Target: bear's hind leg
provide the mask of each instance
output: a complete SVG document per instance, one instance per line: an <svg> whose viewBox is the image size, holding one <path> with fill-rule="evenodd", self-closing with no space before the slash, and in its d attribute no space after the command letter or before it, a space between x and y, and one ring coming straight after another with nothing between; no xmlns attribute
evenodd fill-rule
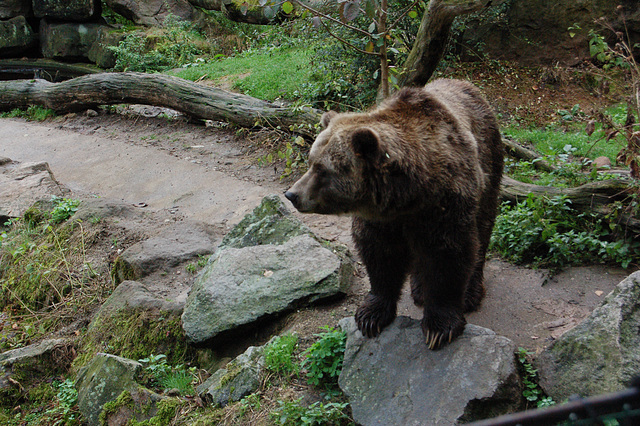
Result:
<svg viewBox="0 0 640 426"><path fill-rule="evenodd" d="M424 315L421 326L429 349L438 349L463 333L466 323L463 313L465 305L466 289L472 271L469 265L473 265L475 260L474 251L476 246L472 245L463 251L453 250L436 251L429 256L421 257L413 273L417 288L419 283L424 295Z"/></svg>
<svg viewBox="0 0 640 426"><path fill-rule="evenodd" d="M411 262L411 256L407 246L403 240L401 229L391 224L370 223L358 218L354 218L353 225L353 237L362 260L367 270L369 277L371 289L364 302L356 311L355 318L358 327L362 334L368 337L375 337L396 318L397 302Z"/></svg>

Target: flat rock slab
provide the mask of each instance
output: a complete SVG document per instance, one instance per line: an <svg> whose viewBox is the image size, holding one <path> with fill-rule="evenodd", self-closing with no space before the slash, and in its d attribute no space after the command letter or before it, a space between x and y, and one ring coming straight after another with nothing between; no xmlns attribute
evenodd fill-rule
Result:
<svg viewBox="0 0 640 426"><path fill-rule="evenodd" d="M338 383L347 396L352 407L354 420L359 424L367 426L380 425L452 425L492 417L519 409L521 401L521 389L514 356L515 346L510 340L487 329L468 324L462 336L440 350L432 352L427 348L419 321L400 316L375 339L367 339L358 331L353 317L344 319L340 323L341 328L347 332L347 343L342 371Z"/></svg>
<svg viewBox="0 0 640 426"><path fill-rule="evenodd" d="M295 237L281 245L261 245L239 249L228 247L217 252L195 282L187 300L182 318L183 326L188 338L195 343L203 343L223 332L254 323L264 317L291 310L304 304L346 293L348 283L341 258L307 234Z"/></svg>
<svg viewBox="0 0 640 426"><path fill-rule="evenodd" d="M6 158L0 158L0 216L13 217L19 217L38 200L49 199L53 196L63 196L66 192L54 177L47 162L40 162L16 163Z"/></svg>
<svg viewBox="0 0 640 426"><path fill-rule="evenodd" d="M542 352L535 362L539 372L540 384L547 394L557 401L562 401L573 395L579 395L585 397L622 390L629 386L631 379L640 373L640 271L632 274L620 283L584 321L558 338L551 347Z"/></svg>

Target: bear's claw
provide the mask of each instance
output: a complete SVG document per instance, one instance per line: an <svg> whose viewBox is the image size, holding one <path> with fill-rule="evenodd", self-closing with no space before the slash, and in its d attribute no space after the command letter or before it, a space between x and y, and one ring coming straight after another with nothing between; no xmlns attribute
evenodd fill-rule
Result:
<svg viewBox="0 0 640 426"><path fill-rule="evenodd" d="M373 338L380 334L383 329L392 322L396 315L396 305L374 295L370 294L356 312L355 317L356 324L363 335L369 338Z"/></svg>
<svg viewBox="0 0 640 426"><path fill-rule="evenodd" d="M422 327L426 344L430 350L436 350L451 342L457 337L463 333L466 323L464 317L456 311L439 308L434 308L425 311L425 316L422 321Z"/></svg>

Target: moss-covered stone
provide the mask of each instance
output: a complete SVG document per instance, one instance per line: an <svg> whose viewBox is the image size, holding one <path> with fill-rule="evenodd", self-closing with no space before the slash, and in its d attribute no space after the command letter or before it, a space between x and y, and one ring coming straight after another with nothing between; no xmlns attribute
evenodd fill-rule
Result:
<svg viewBox="0 0 640 426"><path fill-rule="evenodd" d="M225 236L219 248L228 247L239 248L269 244L282 244L291 238L296 236L305 234L314 236L311 230L294 217L277 195L271 195L263 198L262 202Z"/></svg>
<svg viewBox="0 0 640 426"><path fill-rule="evenodd" d="M619 284L592 313L581 323L558 338L551 347L544 351L535 362L539 371L540 383L547 394L557 401L561 401L576 393L584 397L618 391L627 387L632 379L640 370L640 334L637 329L640 322L640 272L635 272Z"/></svg>
<svg viewBox="0 0 640 426"><path fill-rule="evenodd" d="M64 339L49 339L37 344L4 352L0 356L0 406L11 408L15 402L22 398L25 392L30 392L33 388L38 387L41 381L47 378L65 374L68 370L73 358L73 345L71 341Z"/></svg>
<svg viewBox="0 0 640 426"><path fill-rule="evenodd" d="M166 354L169 364L181 364L191 353L191 349L187 344L179 314L158 310L128 309L124 308L115 311L110 314L99 313L90 324L86 333L82 338L80 345L80 354L74 364L74 368L77 369L91 359L97 352L106 352L133 359L140 359L152 354Z"/></svg>
<svg viewBox="0 0 640 426"><path fill-rule="evenodd" d="M115 261L111 271L111 278L114 284L114 285L118 285L125 281L129 280L134 281L140 279L142 275L141 271L128 262L127 262L120 256L118 256Z"/></svg>

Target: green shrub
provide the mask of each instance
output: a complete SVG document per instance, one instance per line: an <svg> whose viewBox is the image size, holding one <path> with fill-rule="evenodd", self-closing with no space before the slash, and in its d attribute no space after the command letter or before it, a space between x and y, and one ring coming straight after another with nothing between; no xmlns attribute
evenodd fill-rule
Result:
<svg viewBox="0 0 640 426"><path fill-rule="evenodd" d="M306 407L301 405L302 398L292 401L278 401L278 408L270 413L270 417L276 424L288 426L309 425L330 425L353 424L345 413L348 403L327 402L329 403L316 402Z"/></svg>
<svg viewBox="0 0 640 426"><path fill-rule="evenodd" d="M531 263L538 266L557 267L576 264L599 262L616 263L626 268L638 257L638 244L615 237L612 231L613 225L609 225L592 213L578 213L571 206L571 201L565 197L537 197L530 194L526 200L515 205L503 204L492 235L490 248L500 254L503 258L516 263Z"/></svg>
<svg viewBox="0 0 640 426"><path fill-rule="evenodd" d="M147 357L137 361L145 365L145 373L149 374L146 380L149 384L162 390L166 390L177 389L181 395L192 395L195 393L193 385L197 380L196 369L192 367L188 369L182 364L172 367L168 365L164 354L156 355L151 354Z"/></svg>
<svg viewBox="0 0 640 426"><path fill-rule="evenodd" d="M107 47L114 52L116 59L114 70L121 71L155 72L182 66L195 61L202 52L196 45L196 41L201 38L189 22L183 21L170 14L164 21L164 28L160 34L152 40L145 34L141 32L134 32L129 34L116 46Z"/></svg>
<svg viewBox="0 0 640 426"><path fill-rule="evenodd" d="M290 374L297 374L299 370L299 365L295 363L294 354L297 347L298 340L297 336L289 334L289 335L278 336L266 346L264 354L265 360L265 367L269 370L277 374L283 375Z"/></svg>
<svg viewBox="0 0 640 426"><path fill-rule="evenodd" d="M336 330L330 327L326 326L322 328L326 331L320 334L314 335L320 339L304 352L306 358L302 365L307 371L307 379L309 384L317 386L322 385L329 387L335 386L337 380L342 368L346 343L346 333L340 330Z"/></svg>

